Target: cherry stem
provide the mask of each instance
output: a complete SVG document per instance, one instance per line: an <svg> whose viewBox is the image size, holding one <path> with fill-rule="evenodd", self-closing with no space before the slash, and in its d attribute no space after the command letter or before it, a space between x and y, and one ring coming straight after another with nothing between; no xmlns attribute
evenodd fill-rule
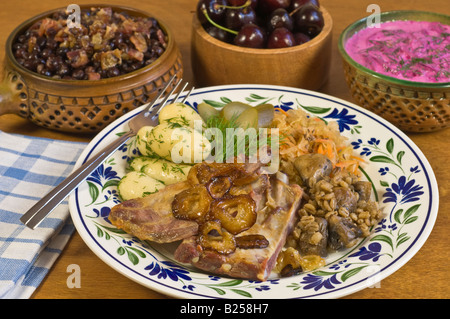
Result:
<svg viewBox="0 0 450 319"><path fill-rule="evenodd" d="M300 6L298 7L291 12L290 11L289 16L291 16L292 17L296 12L300 10L302 6Z"/></svg>
<svg viewBox="0 0 450 319"><path fill-rule="evenodd" d="M213 21L209 16L206 9L204 9L202 10L205 16L210 23L214 26L225 31L233 34L236 35L238 34L238 31L232 30L222 26Z"/></svg>
<svg viewBox="0 0 450 319"><path fill-rule="evenodd" d="M216 4L217 7L229 9L239 9L247 7L251 5L251 0L247 0L243 5L239 6L230 6L218 4Z"/></svg>

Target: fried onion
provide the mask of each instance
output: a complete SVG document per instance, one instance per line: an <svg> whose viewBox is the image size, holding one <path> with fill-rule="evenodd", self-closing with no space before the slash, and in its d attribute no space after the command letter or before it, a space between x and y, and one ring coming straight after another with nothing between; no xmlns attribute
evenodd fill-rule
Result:
<svg viewBox="0 0 450 319"><path fill-rule="evenodd" d="M256 221L257 215L255 211L256 205L253 199L248 195L239 195L237 196L231 196L213 202L211 209L213 216L218 219L226 230L235 235L250 228Z"/></svg>
<svg viewBox="0 0 450 319"><path fill-rule="evenodd" d="M231 187L231 179L228 177L224 176L220 176L218 177L213 177L206 185L207 188L211 196L215 199L217 199L221 198L228 192Z"/></svg>
<svg viewBox="0 0 450 319"><path fill-rule="evenodd" d="M200 230L200 235L198 238L198 243L204 248L213 250L221 254L227 255L234 252L236 248L236 244L234 236L222 228L220 222L211 220L212 221L207 221L201 225Z"/></svg>
<svg viewBox="0 0 450 319"><path fill-rule="evenodd" d="M207 190L205 186L201 184L197 184L191 188L187 189L176 195L172 203L172 210L175 217L180 219L189 220L194 220L198 222L202 222L209 211L212 199Z"/></svg>

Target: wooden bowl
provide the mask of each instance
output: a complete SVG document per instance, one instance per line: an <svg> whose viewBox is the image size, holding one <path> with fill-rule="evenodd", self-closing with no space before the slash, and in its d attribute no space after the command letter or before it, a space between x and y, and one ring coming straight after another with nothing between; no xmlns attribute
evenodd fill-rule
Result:
<svg viewBox="0 0 450 319"><path fill-rule="evenodd" d="M34 23L61 9L56 9L36 16L24 22L15 29L7 39L4 66L4 78L0 86L0 115L9 113L17 114L22 117L27 118L38 125L59 131L89 133L97 132L113 121L127 112L153 99L158 92L159 88L164 87L173 74L177 74L178 79L182 78L183 70L181 54L174 40L173 34L163 22L158 19L161 29L168 35L168 44L164 53L154 62L138 70L119 76L95 81L91 80L72 80L54 79L31 71L23 67L15 60L12 50L13 41ZM79 6L83 8L98 7L112 7L113 11L126 12L132 16L138 16L151 17L148 13L128 7L92 4Z"/></svg>
<svg viewBox="0 0 450 319"><path fill-rule="evenodd" d="M247 83L254 84L263 84L280 85L315 90L319 89L328 79L330 63L332 42L332 19L326 8L320 6L324 17L324 27L320 34L307 43L289 48L275 49L255 49L241 47L223 42L212 37L205 31L195 13L193 18L191 52L192 66L197 85L204 86Z"/></svg>
<svg viewBox="0 0 450 319"><path fill-rule="evenodd" d="M346 81L353 97L358 104L384 118L405 132L431 132L450 127L450 82L432 83L416 82L399 79L375 72L361 65L352 59L345 50L345 43L354 34L367 26L367 17L350 24L341 34L338 44L339 50L342 57ZM383 12L380 16L380 22L396 20L435 21L450 25L450 16L443 14L409 10Z"/></svg>

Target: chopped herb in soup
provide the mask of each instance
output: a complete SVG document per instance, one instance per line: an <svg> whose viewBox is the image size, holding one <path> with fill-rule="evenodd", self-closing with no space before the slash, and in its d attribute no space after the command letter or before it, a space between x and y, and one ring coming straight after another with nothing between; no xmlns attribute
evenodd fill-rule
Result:
<svg viewBox="0 0 450 319"><path fill-rule="evenodd" d="M450 26L438 22L416 21L392 21L383 23L376 27L368 27L356 33L346 43L345 48L350 57L360 64L379 73L405 80L421 82L450 82Z"/></svg>

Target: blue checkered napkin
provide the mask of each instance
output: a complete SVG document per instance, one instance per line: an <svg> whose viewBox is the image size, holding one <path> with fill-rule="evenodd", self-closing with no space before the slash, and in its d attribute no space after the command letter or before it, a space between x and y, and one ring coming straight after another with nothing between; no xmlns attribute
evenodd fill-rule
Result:
<svg viewBox="0 0 450 319"><path fill-rule="evenodd" d="M41 282L65 246L74 230L69 214L67 199L52 212L36 229L32 230L22 224L19 219L35 203L63 180L71 172L76 161L87 143L69 142L4 133L0 130L0 298L29 298Z"/></svg>

